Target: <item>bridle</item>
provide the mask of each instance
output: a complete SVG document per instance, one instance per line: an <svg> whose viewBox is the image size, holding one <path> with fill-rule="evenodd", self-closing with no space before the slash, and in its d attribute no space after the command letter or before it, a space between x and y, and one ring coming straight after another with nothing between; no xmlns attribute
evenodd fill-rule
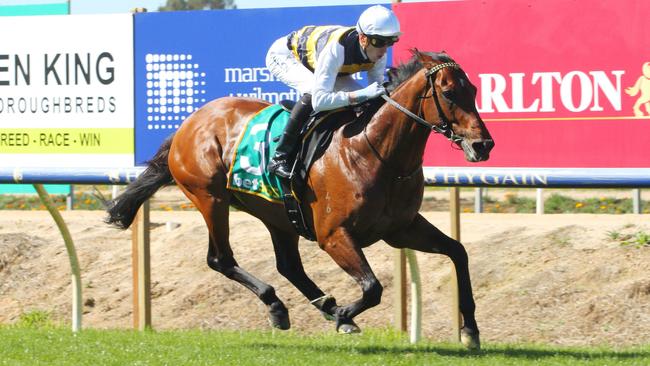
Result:
<svg viewBox="0 0 650 366"><path fill-rule="evenodd" d="M435 79L437 72L445 68L450 67L460 69L460 65L454 62L445 62L425 70L424 74L427 82L425 86L423 95L419 97L420 101L418 109L418 114L415 114L398 103L387 95L381 95L384 100L412 119L418 124L443 135L449 140L454 143L463 143L463 138L452 131L452 123L443 112L435 86ZM429 122L420 116L422 113L422 100L429 98L433 98L437 109L438 115L440 119L438 125ZM381 155L371 143L367 135L365 126L364 128L364 136L368 145L378 160L388 166L391 166ZM421 170L422 166L421 164L407 175L399 175L395 178L399 181L411 180L409 179ZM430 84L431 88L431 95L427 96ZM400 171L394 167L392 167L393 170Z"/></svg>
<svg viewBox="0 0 650 366"><path fill-rule="evenodd" d="M445 68L450 67L460 69L460 65L454 62L447 62L436 65L430 69L426 69L424 74L427 82L423 95L419 97L420 101L417 115L402 106L387 95L382 95L382 98L387 102L411 118L417 123L437 133L443 134L447 139L455 143L461 142L463 139L462 137L453 132L451 121L447 118L442 109L437 92L435 88L435 79L437 72ZM434 124L425 120L420 116L422 109L422 100L427 99L433 97L437 110L440 119L438 124ZM431 87L431 96L426 95L429 89L429 84Z"/></svg>

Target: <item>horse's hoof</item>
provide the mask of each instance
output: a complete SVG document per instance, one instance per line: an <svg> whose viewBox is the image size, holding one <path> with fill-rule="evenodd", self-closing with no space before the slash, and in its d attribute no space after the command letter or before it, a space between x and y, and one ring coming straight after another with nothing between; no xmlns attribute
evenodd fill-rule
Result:
<svg viewBox="0 0 650 366"><path fill-rule="evenodd" d="M337 318L333 315L337 307L335 298L329 295L325 295L312 301L311 300L311 304L315 306L321 313L325 319L329 321L333 321Z"/></svg>
<svg viewBox="0 0 650 366"><path fill-rule="evenodd" d="M290 329L290 323L288 311L284 305L280 302L276 302L269 306L269 321L272 327L282 330L286 330Z"/></svg>
<svg viewBox="0 0 650 366"><path fill-rule="evenodd" d="M341 334L350 334L361 333L361 329L355 324L343 324L336 330Z"/></svg>
<svg viewBox="0 0 650 366"><path fill-rule="evenodd" d="M360 327L358 327L354 321L350 319L346 319L342 320L341 319L337 319L337 324L336 328L338 333L343 334L350 334L361 333L361 331Z"/></svg>
<svg viewBox="0 0 650 366"><path fill-rule="evenodd" d="M467 349L472 351L476 351L480 350L480 340L479 335L476 331L470 330L464 327L461 330L461 342Z"/></svg>

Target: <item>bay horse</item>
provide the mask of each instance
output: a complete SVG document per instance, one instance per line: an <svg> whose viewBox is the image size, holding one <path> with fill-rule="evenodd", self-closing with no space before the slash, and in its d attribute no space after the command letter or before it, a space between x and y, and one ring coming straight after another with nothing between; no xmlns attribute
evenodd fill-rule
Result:
<svg viewBox="0 0 650 366"><path fill-rule="evenodd" d="M352 319L362 312L380 303L383 289L361 250L381 239L394 248L405 248L448 256L455 265L459 291L459 308L464 320L460 338L468 348L480 348L479 331L474 315L475 309L468 266L468 256L462 244L444 234L418 213L422 201L424 186L422 163L426 142L432 130L443 134L473 162L487 160L494 143L476 108L476 90L460 67L446 53L430 53L412 50L413 58L396 69L395 78L390 86L392 102L380 105L373 117L355 123L356 112L351 108L340 114L338 126L326 151L311 166L301 206L320 247L361 286L362 297L350 304L338 306L333 297L325 294L305 273L298 249L298 235L286 215L282 204L274 203L257 196L226 190L227 175L236 144L248 120L270 103L252 98L224 97L209 102L186 119L177 131L164 142L141 175L119 196L110 202L106 222L125 229L130 226L139 207L161 187L174 182L197 207L207 224L209 235L207 262L209 267L251 290L268 308L271 325L282 330L290 327L288 311L271 286L241 268L235 260L229 239L229 205L260 218L270 233L279 273L285 277L325 316L336 321L337 331L344 333L361 331Z"/></svg>

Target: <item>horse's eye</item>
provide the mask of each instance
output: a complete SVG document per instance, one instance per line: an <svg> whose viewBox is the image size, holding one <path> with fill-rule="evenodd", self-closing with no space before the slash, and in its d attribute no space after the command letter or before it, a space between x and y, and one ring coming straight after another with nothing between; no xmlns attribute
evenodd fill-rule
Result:
<svg viewBox="0 0 650 366"><path fill-rule="evenodd" d="M448 89L450 90L444 90L442 93L445 98L451 101L455 100L454 99L455 93L453 89Z"/></svg>

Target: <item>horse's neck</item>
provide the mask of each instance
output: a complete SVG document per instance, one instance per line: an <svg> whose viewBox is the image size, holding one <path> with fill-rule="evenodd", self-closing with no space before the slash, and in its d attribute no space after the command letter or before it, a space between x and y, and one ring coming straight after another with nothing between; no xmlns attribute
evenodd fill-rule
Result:
<svg viewBox="0 0 650 366"><path fill-rule="evenodd" d="M406 172L411 172L421 165L425 147L430 131L419 125L409 117L387 102L375 115L367 127L367 135L370 142L383 160L395 167L399 167ZM391 98L407 109L416 114L421 103L420 94L425 87L425 79L419 72L397 88Z"/></svg>

